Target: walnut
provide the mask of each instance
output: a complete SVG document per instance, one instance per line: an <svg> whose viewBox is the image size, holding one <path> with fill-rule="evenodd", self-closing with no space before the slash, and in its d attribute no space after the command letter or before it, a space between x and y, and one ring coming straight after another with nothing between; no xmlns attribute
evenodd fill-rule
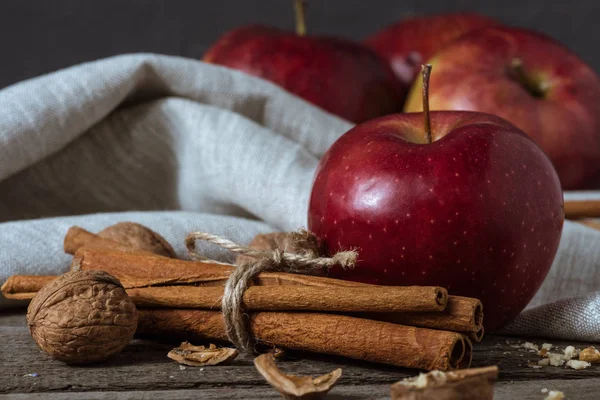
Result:
<svg viewBox="0 0 600 400"><path fill-rule="evenodd" d="M285 374L277 368L273 355L269 354L263 354L253 360L257 369L270 385L280 392L285 399L317 399L325 396L341 376L342 372L339 368L327 374L315 378L308 376L297 376Z"/></svg>
<svg viewBox="0 0 600 400"><path fill-rule="evenodd" d="M104 271L74 271L66 273L43 287L35 296L28 307L27 320L31 335L40 348L56 359L71 364L81 364L101 361L121 351L131 340L137 328L138 314L136 308L118 280Z"/></svg>
<svg viewBox="0 0 600 400"><path fill-rule="evenodd" d="M199 366L216 365L228 362L236 358L239 353L237 349L233 348L223 347L219 348L212 344L208 347L202 346L195 346L188 342L184 342L177 348L175 348L168 353L168 357L182 364L193 366Z"/></svg>
<svg viewBox="0 0 600 400"><path fill-rule="evenodd" d="M172 247L162 236L143 225L131 222L122 222L110 226L99 232L98 235L104 238L108 239L139 249L149 251L167 257L176 258L176 254Z"/></svg>

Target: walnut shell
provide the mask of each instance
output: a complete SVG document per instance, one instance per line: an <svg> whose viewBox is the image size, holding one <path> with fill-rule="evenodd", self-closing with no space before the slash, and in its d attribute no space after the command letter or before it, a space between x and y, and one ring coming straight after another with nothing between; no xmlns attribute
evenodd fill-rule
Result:
<svg viewBox="0 0 600 400"><path fill-rule="evenodd" d="M66 273L42 288L31 301L27 314L27 321L31 335L40 348L56 359L71 364L83 364L104 360L121 351L131 340L137 328L138 316L137 309L118 280L104 271L74 271Z"/></svg>
<svg viewBox="0 0 600 400"><path fill-rule="evenodd" d="M165 257L176 258L176 254L172 247L162 236L150 229L140 224L132 222L121 222L108 227L98 233L99 236L108 239L136 248L152 252Z"/></svg>

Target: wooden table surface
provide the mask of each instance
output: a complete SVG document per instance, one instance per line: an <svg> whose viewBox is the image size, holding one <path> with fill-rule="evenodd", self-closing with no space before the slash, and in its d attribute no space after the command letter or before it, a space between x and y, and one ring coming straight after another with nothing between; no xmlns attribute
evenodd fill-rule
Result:
<svg viewBox="0 0 600 400"><path fill-rule="evenodd" d="M26 329L24 312L0 313L0 398L27 399L183 399L191 398L212 399L259 399L280 398L278 394L268 386L253 366L252 357L240 356L230 365L207 367L182 367L165 356L177 341L163 342L135 340L113 360L99 365L80 367L70 367L51 359L36 346ZM600 399L600 364L578 371L561 367L546 367L535 369L527 366L527 360L536 361L541 358L535 353L512 347L507 341L514 344L525 340L489 335L482 343L475 345L473 366L499 365L501 377L495 386L495 400L544 399L542 388L564 391L567 399ZM338 385L329 393L328 399L380 399L389 397L389 388L392 383L404 377L415 375L417 371L361 362L337 357L309 354L292 353L278 365L286 372L301 375L316 375L326 373L338 367L344 370ZM582 343L527 339L537 344L548 342L562 348L571 344L580 349L589 345Z"/></svg>

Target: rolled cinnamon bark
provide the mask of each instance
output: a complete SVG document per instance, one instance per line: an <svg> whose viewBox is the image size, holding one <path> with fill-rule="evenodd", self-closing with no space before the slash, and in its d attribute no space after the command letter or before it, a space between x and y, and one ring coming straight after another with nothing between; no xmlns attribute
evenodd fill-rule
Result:
<svg viewBox="0 0 600 400"><path fill-rule="evenodd" d="M359 310L367 312L412 312L442 310L447 296L446 290L438 287L420 287L416 286L396 287L357 287L353 288L339 287L321 287L299 286L294 287L276 286L253 286L244 291L242 307L246 310L294 310L340 312L355 312ZM166 286L158 287L132 288L126 290L137 306L148 307L219 309L224 291L222 287Z"/></svg>
<svg viewBox="0 0 600 400"><path fill-rule="evenodd" d="M460 366L465 355L465 341L459 333L418 328L345 316L314 313L258 312L250 315L249 326L252 336L260 342L289 349L322 353L409 368L449 370ZM183 309L139 309L138 333L169 335L191 335L214 340L227 340L224 322L220 312Z"/></svg>
<svg viewBox="0 0 600 400"><path fill-rule="evenodd" d="M446 294L445 290L435 287L322 287L296 286L292 288L284 286L252 286L245 291L243 298L243 308L247 310L279 310L349 312L361 311L370 313L413 312L422 310L440 309L441 305L435 301L444 302ZM223 286L153 286L155 287L127 288L127 292L137 306L142 307L216 309L220 309L223 292ZM8 298L25 300L33 298L37 290L33 291L31 285L42 286L56 277L11 276L2 288L3 295Z"/></svg>
<svg viewBox="0 0 600 400"><path fill-rule="evenodd" d="M600 200L583 200L579 201L565 201L564 206L565 219L595 218L600 218Z"/></svg>
<svg viewBox="0 0 600 400"><path fill-rule="evenodd" d="M482 330L483 322L483 306L480 300L473 298L458 296L448 296L448 302L445 310L441 312L429 313L393 313L361 315L363 317L377 319L383 321L416 326L457 331L470 332L477 332Z"/></svg>
<svg viewBox="0 0 600 400"><path fill-rule="evenodd" d="M63 243L63 247L66 254L74 254L81 248L108 249L117 250L122 252L143 254L157 256L156 253L138 248L102 237L77 226L73 226L68 230Z"/></svg>
<svg viewBox="0 0 600 400"><path fill-rule="evenodd" d="M13 275L8 278L1 287L0 290L5 298L17 300L31 300L42 287L56 279L58 276L18 275Z"/></svg>
<svg viewBox="0 0 600 400"><path fill-rule="evenodd" d="M223 286L234 267L215 263L179 260L136 254L125 254L118 251L102 249L81 249L75 254L73 268L103 270L117 277L127 289L147 286L193 284L197 286ZM381 319L404 324L439 329L471 332L480 330L482 320L481 303L475 299L453 296L448 296L448 301L451 305L448 310L441 313L412 313L385 315L369 315L368 318ZM374 287L367 284L306 275L279 273L261 273L255 280L255 284L263 286L279 285L283 286L340 287ZM3 291L4 296L13 298L24 290L18 288L21 282L29 288L26 292L30 292L30 284L28 276L15 276L10 278L10 291Z"/></svg>

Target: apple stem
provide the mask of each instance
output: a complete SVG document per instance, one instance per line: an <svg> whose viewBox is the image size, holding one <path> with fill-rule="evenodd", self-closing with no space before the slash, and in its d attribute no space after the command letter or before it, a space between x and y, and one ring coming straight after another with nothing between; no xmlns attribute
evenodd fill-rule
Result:
<svg viewBox="0 0 600 400"><path fill-rule="evenodd" d="M521 58L514 58L511 62L510 67L510 71L509 75L523 87L533 96L537 98L543 98L545 93L543 89L538 86L531 78L526 75L524 68L523 62Z"/></svg>
<svg viewBox="0 0 600 400"><path fill-rule="evenodd" d="M429 101L429 84L432 67L429 63L426 65L422 65L422 78L423 82L422 91L423 109L424 121L424 128L427 140L428 143L432 143L433 139L432 137L430 116Z"/></svg>
<svg viewBox="0 0 600 400"><path fill-rule="evenodd" d="M294 0L296 20L296 34L299 36L305 36L306 34L305 10L306 5L305 0Z"/></svg>

